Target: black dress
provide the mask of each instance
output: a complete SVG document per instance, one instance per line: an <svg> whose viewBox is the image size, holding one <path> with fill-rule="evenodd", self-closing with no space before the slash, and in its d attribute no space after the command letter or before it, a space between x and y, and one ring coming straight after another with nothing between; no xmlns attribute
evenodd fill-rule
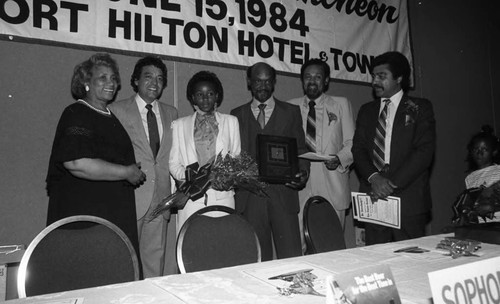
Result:
<svg viewBox="0 0 500 304"><path fill-rule="evenodd" d="M101 114L81 103L74 103L65 109L58 124L50 158L47 180L47 188L49 199L47 225L66 217L76 215L91 215L100 217L110 221L123 230L130 240L139 254L134 190L133 186L126 181L93 181L75 177L63 166L63 162L84 158L96 158L115 164L128 165L136 163L131 140L119 121L113 114L109 115Z"/></svg>

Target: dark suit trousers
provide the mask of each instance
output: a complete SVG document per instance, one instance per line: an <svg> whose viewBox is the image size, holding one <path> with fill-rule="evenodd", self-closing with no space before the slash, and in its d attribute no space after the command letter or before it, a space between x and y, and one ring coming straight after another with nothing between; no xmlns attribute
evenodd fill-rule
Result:
<svg viewBox="0 0 500 304"><path fill-rule="evenodd" d="M401 217L401 229L396 229L369 223L365 223L365 241L366 245L371 245L417 238L425 236L425 229L430 217L428 213L410 216Z"/></svg>
<svg viewBox="0 0 500 304"><path fill-rule="evenodd" d="M281 203L271 198L263 198L252 195L247 201L246 208L242 211L242 216L247 219L254 229L259 239L261 249L262 261L273 260L273 239L274 241L277 257L279 259L298 256L302 256L302 250L297 213L293 213L283 208Z"/></svg>

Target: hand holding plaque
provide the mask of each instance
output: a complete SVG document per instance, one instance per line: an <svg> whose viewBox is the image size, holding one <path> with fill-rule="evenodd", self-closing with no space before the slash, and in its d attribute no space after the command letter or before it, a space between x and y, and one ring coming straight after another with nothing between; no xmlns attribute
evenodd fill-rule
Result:
<svg viewBox="0 0 500 304"><path fill-rule="evenodd" d="M290 181L290 182L285 183L286 186L296 190L301 190L306 186L308 179L308 172L304 170L300 170L299 173L296 174L295 179Z"/></svg>
<svg viewBox="0 0 500 304"><path fill-rule="evenodd" d="M297 143L295 138L271 135L257 134L257 155L260 179L265 182L277 184L286 184L301 183L298 166Z"/></svg>

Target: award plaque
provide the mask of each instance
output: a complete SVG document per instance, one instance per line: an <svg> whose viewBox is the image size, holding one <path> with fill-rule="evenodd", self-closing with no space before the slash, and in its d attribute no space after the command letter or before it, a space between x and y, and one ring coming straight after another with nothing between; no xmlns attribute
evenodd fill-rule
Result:
<svg viewBox="0 0 500 304"><path fill-rule="evenodd" d="M261 180L269 183L280 184L284 184L293 181L297 181L296 175L299 171L298 166L297 143L295 138L288 137L259 134L257 136L257 159L259 170L259 175Z"/></svg>

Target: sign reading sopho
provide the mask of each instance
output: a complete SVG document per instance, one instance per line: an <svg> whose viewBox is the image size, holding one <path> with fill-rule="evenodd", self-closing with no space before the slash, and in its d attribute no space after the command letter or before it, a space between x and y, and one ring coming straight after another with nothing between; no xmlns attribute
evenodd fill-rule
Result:
<svg viewBox="0 0 500 304"><path fill-rule="evenodd" d="M428 274L433 297L433 304L443 303L448 304L462 304L483 303L496 304L500 303L500 257L489 259L432 272Z"/></svg>

